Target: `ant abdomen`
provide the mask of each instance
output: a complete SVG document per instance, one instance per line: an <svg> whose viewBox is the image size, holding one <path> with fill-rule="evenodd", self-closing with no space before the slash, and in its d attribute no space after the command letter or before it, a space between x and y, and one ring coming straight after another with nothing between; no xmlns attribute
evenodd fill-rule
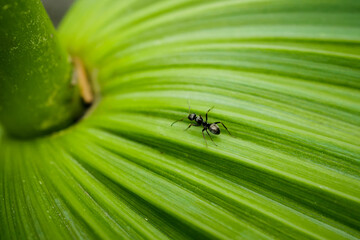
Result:
<svg viewBox="0 0 360 240"><path fill-rule="evenodd" d="M216 134L214 135L219 135L220 133L220 129L217 124L213 123L212 124L211 123L209 127L208 127L211 133Z"/></svg>

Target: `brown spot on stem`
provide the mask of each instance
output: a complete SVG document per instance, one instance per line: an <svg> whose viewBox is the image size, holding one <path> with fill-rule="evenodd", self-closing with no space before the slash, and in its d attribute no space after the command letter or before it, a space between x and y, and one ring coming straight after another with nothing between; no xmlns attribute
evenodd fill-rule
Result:
<svg viewBox="0 0 360 240"><path fill-rule="evenodd" d="M92 91L90 79L89 79L82 61L77 57L74 57L73 59L78 78L80 91L81 96L86 104L90 104L93 102L94 98L93 92Z"/></svg>

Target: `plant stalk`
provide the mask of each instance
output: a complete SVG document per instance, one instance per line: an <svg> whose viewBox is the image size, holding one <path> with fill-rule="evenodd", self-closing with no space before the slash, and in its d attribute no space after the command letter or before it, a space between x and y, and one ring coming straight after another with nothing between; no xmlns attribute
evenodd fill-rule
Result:
<svg viewBox="0 0 360 240"><path fill-rule="evenodd" d="M18 138L31 138L47 134L67 127L80 117L84 110L79 93L78 87L72 83L72 67L69 56L59 41L55 30L40 0L3 0L0 5L0 121L8 135Z"/></svg>

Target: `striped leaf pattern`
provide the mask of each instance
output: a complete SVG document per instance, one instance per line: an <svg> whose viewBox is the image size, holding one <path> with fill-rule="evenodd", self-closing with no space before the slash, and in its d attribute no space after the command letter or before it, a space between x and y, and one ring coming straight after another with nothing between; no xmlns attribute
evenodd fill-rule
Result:
<svg viewBox="0 0 360 240"><path fill-rule="evenodd" d="M65 18L59 30L61 40L71 54L80 57L85 63L92 77L96 79L100 93L98 101L85 118L75 125L54 135L30 141L18 141L3 137L0 144L0 239L275 239L359 239L360 233L360 2L356 0L328 1L300 1L246 0L228 1L78 0ZM173 121L187 116L189 100L192 112L203 116L210 107L215 106L209 113L209 122L221 121L229 128L230 136L220 124L221 134L213 137L213 143L206 134L207 147L199 126L184 131L189 123L188 119L170 126Z"/></svg>

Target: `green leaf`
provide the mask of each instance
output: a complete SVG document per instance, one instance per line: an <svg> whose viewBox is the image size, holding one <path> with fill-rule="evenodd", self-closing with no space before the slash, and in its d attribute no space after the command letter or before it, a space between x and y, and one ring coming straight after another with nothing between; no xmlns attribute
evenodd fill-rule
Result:
<svg viewBox="0 0 360 240"><path fill-rule="evenodd" d="M0 148L0 239L26 238L59 239L216 239L360 239L360 17L360 1L153 1L79 0L63 21L59 31L61 39L71 53L82 58L91 76L97 80L101 93L100 99L85 118L72 127L53 135L32 141L17 141L3 137ZM207 147L199 126L184 131L190 121L171 123L188 115L188 99L193 113L204 115L209 108L214 107L209 113L209 122L222 121L233 135L228 134L220 124L221 135L212 135L213 142L206 135Z"/></svg>

